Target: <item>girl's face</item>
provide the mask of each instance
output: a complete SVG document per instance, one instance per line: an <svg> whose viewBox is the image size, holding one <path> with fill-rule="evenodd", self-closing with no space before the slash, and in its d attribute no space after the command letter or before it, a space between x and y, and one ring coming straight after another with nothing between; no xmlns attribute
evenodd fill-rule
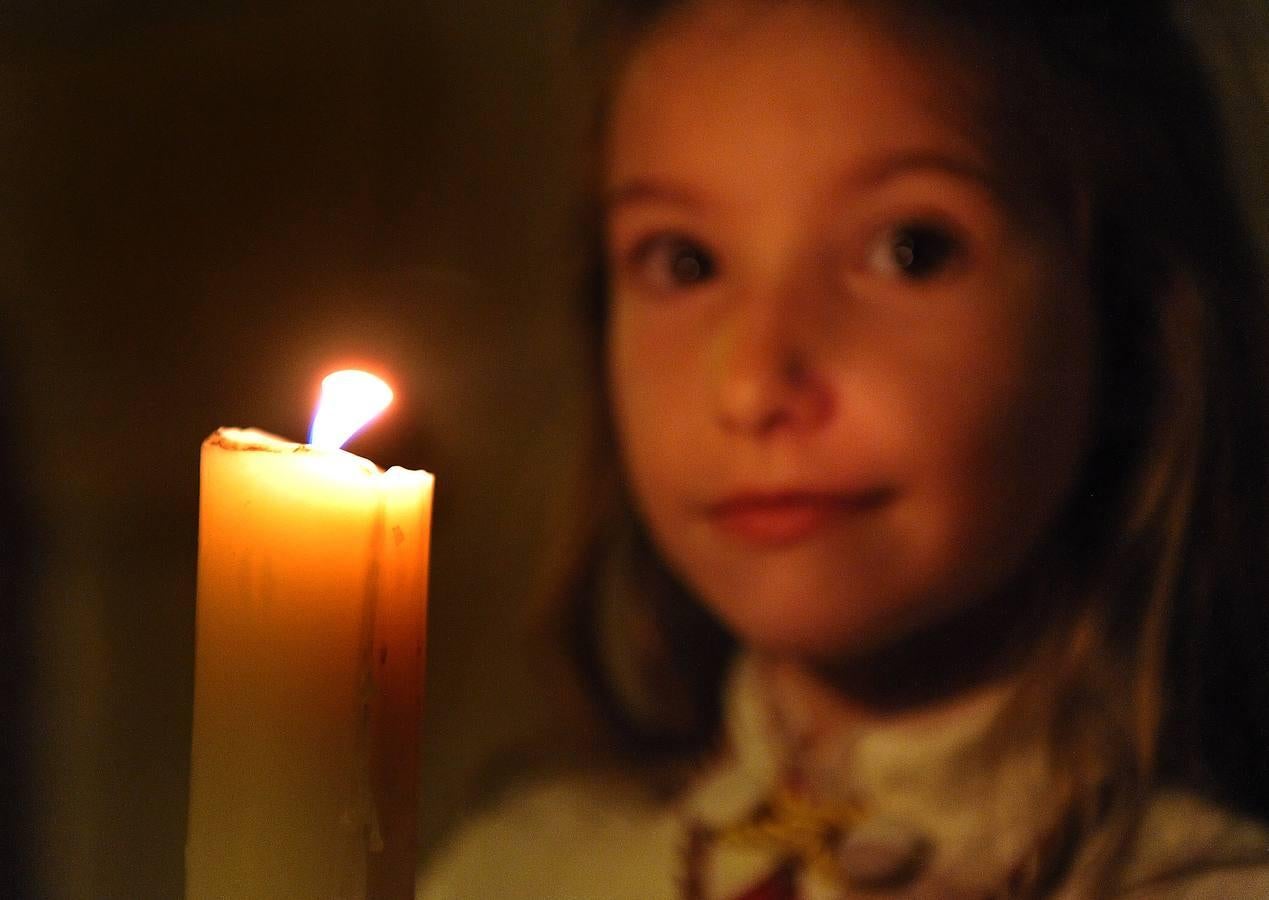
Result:
<svg viewBox="0 0 1269 900"><path fill-rule="evenodd" d="M828 3L699 2L663 22L635 51L615 94L605 169L606 235L610 275L609 376L620 443L636 501L658 546L678 573L743 640L771 651L826 661L872 652L955 615L997 591L1022 565L1071 491L1088 440L1096 334L1082 256L1058 233L1014 213L996 169L963 121L965 100L929 60L896 44L872 21Z"/></svg>

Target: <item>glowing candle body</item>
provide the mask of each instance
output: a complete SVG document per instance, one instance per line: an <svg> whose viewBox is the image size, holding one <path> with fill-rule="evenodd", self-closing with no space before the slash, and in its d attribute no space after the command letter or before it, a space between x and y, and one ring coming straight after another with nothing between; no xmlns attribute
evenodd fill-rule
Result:
<svg viewBox="0 0 1269 900"><path fill-rule="evenodd" d="M221 429L203 443L201 465L196 669L185 894L191 900L406 898L413 893L418 734L423 675L427 572L433 480L431 474L395 468L385 471L349 453L293 444L260 432Z"/></svg>

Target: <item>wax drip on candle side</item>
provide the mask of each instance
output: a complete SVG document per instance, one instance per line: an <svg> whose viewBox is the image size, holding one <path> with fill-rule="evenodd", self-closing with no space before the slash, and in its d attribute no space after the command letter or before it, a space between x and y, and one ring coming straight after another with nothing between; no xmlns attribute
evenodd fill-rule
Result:
<svg viewBox="0 0 1269 900"><path fill-rule="evenodd" d="M392 403L393 392L383 380L367 372L355 370L342 370L328 375L323 379L320 398L311 428L309 444L320 449L338 449Z"/></svg>

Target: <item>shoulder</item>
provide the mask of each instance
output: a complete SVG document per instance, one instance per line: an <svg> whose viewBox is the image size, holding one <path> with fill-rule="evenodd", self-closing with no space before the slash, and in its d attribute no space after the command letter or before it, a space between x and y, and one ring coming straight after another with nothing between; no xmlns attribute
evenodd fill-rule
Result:
<svg viewBox="0 0 1269 900"><path fill-rule="evenodd" d="M570 900L601 896L645 900L675 896L673 860L677 857L679 836L675 815L647 791L623 778L588 775L542 780L513 791L502 802L463 825L424 870L418 883L417 900L454 900L473 897L548 897Z"/></svg>
<svg viewBox="0 0 1269 900"><path fill-rule="evenodd" d="M1122 900L1234 900L1252 900L1256 898L1269 898L1269 863L1257 865L1229 865L1208 871L1177 876L1139 887L1121 896Z"/></svg>
<svg viewBox="0 0 1269 900"><path fill-rule="evenodd" d="M1128 871L1124 900L1226 900L1230 898L1269 898L1269 825L1241 815L1190 792L1162 792L1151 805L1143 822L1137 849Z"/></svg>

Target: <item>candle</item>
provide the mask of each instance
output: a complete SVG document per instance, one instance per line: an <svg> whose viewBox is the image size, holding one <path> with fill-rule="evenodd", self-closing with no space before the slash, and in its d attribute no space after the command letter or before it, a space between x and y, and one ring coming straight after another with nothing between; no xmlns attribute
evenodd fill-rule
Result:
<svg viewBox="0 0 1269 900"><path fill-rule="evenodd" d="M186 895L189 900L372 898L384 900L413 896L418 745L433 477L425 472L393 468L386 471L337 447L360 422L331 437L324 424L342 415L327 403L357 377L340 376L324 383L322 406L314 423L314 444L301 445L255 430L220 429L202 444L194 707L186 865ZM364 399L371 407L387 405L381 393Z"/></svg>

